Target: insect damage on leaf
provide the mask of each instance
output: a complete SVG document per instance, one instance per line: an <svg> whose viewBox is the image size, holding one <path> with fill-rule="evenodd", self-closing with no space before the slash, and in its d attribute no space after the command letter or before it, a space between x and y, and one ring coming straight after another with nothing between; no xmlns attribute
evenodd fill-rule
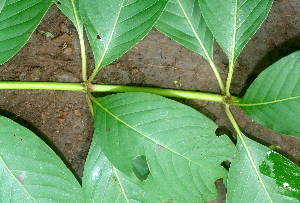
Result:
<svg viewBox="0 0 300 203"><path fill-rule="evenodd" d="M61 2L58 0L57 3L57 4L61 5Z"/></svg>
<svg viewBox="0 0 300 203"><path fill-rule="evenodd" d="M101 39L101 37L98 33L96 38L98 39Z"/></svg>
<svg viewBox="0 0 300 203"><path fill-rule="evenodd" d="M144 182L148 177L150 173L150 169L147 161L146 156L142 155L141 156L137 156L133 161L132 159L132 170L134 174L138 179L139 181Z"/></svg>

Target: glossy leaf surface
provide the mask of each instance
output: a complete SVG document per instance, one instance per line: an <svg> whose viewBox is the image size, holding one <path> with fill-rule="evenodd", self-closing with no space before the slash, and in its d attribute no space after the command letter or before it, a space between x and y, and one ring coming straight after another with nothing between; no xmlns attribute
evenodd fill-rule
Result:
<svg viewBox="0 0 300 203"><path fill-rule="evenodd" d="M215 134L216 124L195 110L172 100L160 96L143 93L124 93L109 96L102 98L98 98L94 105L95 127L95 136L97 136L102 149L107 157L115 167L126 175L140 187L152 194L156 194L165 201L184 202L198 202L209 201L217 197L217 191L214 184L215 180L221 178L227 179L227 171L220 165L223 160L235 161L238 156L235 146L227 136L223 136L217 137ZM146 180L142 182L135 176L132 170L132 162L137 157L142 155L146 157L147 162L150 169L150 174Z"/></svg>
<svg viewBox="0 0 300 203"><path fill-rule="evenodd" d="M0 198L0 202L39 202L43 203L50 202L83 202L83 195L81 187L76 179L58 156L38 137L32 132L9 119L4 117L0 117Z"/></svg>
<svg viewBox="0 0 300 203"><path fill-rule="evenodd" d="M206 58L212 58L213 52L213 36L211 32L207 26L205 21L201 13L200 6L198 0L170 0L167 5L163 13L156 23L155 26L158 30L171 38L186 47L192 50Z"/></svg>
<svg viewBox="0 0 300 203"><path fill-rule="evenodd" d="M6 1L4 5L0 14L0 65L4 63L20 50L27 41L41 20L48 9L52 1L50 0L9 0L11 1Z"/></svg>
<svg viewBox="0 0 300 203"><path fill-rule="evenodd" d="M149 0L145 1L131 0L112 0L108 1L98 0L86 0L84 1L80 1L80 11L84 21L84 25L94 54L96 67L95 66L96 71L118 58L133 46L147 34L161 14L168 0Z"/></svg>
<svg viewBox="0 0 300 203"><path fill-rule="evenodd" d="M300 137L300 50L280 60L269 67L261 73L258 77L251 85L239 105L253 120L279 133L293 136Z"/></svg>
<svg viewBox="0 0 300 203"><path fill-rule="evenodd" d="M258 29L267 16L271 7L273 0L199 0L202 12L205 19L208 25L217 41L224 51L230 60L236 61L235 60L251 37L255 34Z"/></svg>
<svg viewBox="0 0 300 203"><path fill-rule="evenodd" d="M260 144L251 140L244 136L245 142L253 159L255 166L261 177L261 183L259 180L254 168L244 147L239 141L237 145L240 155L240 161L231 164L228 178L227 197L227 203L246 202L272 202L277 203L298 202L300 199L300 170L297 166L287 159L279 154ZM266 188L265 190L262 185Z"/></svg>
<svg viewBox="0 0 300 203"><path fill-rule="evenodd" d="M163 201L150 194L145 192L140 188L131 182L129 178L115 168L113 166L108 160L102 151L99 144L96 136L94 136L91 145L84 169L82 186L85 197L85 202L93 203L97 203L116 202L120 203L124 202L149 202L158 203Z"/></svg>

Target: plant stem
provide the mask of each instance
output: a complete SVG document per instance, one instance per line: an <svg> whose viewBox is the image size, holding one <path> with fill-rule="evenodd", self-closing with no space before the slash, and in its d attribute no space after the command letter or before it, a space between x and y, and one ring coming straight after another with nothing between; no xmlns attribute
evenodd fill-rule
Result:
<svg viewBox="0 0 300 203"><path fill-rule="evenodd" d="M229 60L229 70L227 79L226 84L225 90L226 96L230 96L230 86L232 78L234 66L235 58L235 51L236 39L237 21L237 13L238 11L237 6L238 8L237 2L239 1L235 1L234 18L234 26L232 36L233 34L232 38L233 40L231 50L231 56Z"/></svg>
<svg viewBox="0 0 300 203"><path fill-rule="evenodd" d="M79 10L75 7L75 4L73 0L72 2L72 7L75 18L77 30L78 32L80 43L81 54L82 64L82 74L83 82L85 82L87 81L86 64L86 59L85 48L83 34L83 26L79 19L77 11Z"/></svg>
<svg viewBox="0 0 300 203"><path fill-rule="evenodd" d="M193 99L211 101L219 102L223 103L224 99L222 95L215 94L209 93L197 92L180 90L166 89L159 88L139 87L130 86L114 85L98 85L94 84L87 87L93 92L141 92L150 93L163 96L170 97L182 98Z"/></svg>
<svg viewBox="0 0 300 203"><path fill-rule="evenodd" d="M208 62L210 63L211 67L214 72L215 75L220 87L221 92L225 92L225 91L224 85L222 79L214 63L211 59L212 58L208 58Z"/></svg>
<svg viewBox="0 0 300 203"><path fill-rule="evenodd" d="M90 77L89 78L87 83L90 84L94 78L98 71L98 69L96 72L96 69L94 69Z"/></svg>
<svg viewBox="0 0 300 203"><path fill-rule="evenodd" d="M85 49L84 41L82 33L78 32L79 33L79 37L81 50L82 68L82 76L83 82L86 82L87 80L86 62L86 58Z"/></svg>
<svg viewBox="0 0 300 203"><path fill-rule="evenodd" d="M226 96L230 96L230 86L232 78L234 66L234 62L231 60L229 67L228 77L227 78L225 90Z"/></svg>
<svg viewBox="0 0 300 203"><path fill-rule="evenodd" d="M85 92L85 87L80 83L69 83L49 82L30 82L10 81L0 81L0 89L35 89L54 90L63 90L76 91L80 91Z"/></svg>
<svg viewBox="0 0 300 203"><path fill-rule="evenodd" d="M248 157L250 160L254 170L258 177L259 181L266 193L270 201L273 202L262 180L259 172L255 164L251 154L244 139L242 134L229 108L231 106L227 104L226 103L225 108L226 113L230 120L237 133L238 137L240 140L247 153Z"/></svg>

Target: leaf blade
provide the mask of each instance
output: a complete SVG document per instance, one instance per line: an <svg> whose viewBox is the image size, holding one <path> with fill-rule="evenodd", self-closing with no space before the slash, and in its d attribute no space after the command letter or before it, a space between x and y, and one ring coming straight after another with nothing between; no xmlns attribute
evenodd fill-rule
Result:
<svg viewBox="0 0 300 203"><path fill-rule="evenodd" d="M78 182L61 160L46 144L30 131L7 118L3 117L0 117L0 122L1 126L0 133L0 180L0 198L1 202L5 202L9 200L12 202L21 202L25 200L36 202L50 202L54 201L61 202L83 202L83 196L81 188Z"/></svg>
<svg viewBox="0 0 300 203"><path fill-rule="evenodd" d="M250 39L255 33L258 29L267 16L271 7L273 0L229 0L199 0L200 5L205 19L214 36L230 60L234 62L244 47Z"/></svg>
<svg viewBox="0 0 300 203"><path fill-rule="evenodd" d="M156 194L165 201L169 201L174 200L175 202L192 201L209 201L216 198L217 193L214 183L217 178L222 178L226 179L227 173L225 169L220 166L221 160L227 159L234 162L237 158L236 150L227 136L216 137L215 134L216 125L197 111L173 101L159 96L142 93L126 93L106 97L95 101L94 116L95 114L95 135L98 137L101 147L108 158L116 168L125 174L141 188L153 194ZM132 168L131 161L143 154L146 158L151 172L147 179L142 183L136 178L132 172Z"/></svg>
<svg viewBox="0 0 300 203"><path fill-rule="evenodd" d="M206 23L201 13L200 6L197 0L179 1L181 0L170 0L167 5L164 11L158 20L155 24L155 27L161 32L170 37L174 40L190 49L208 59L210 58L212 61L213 49L213 36L206 24Z"/></svg>
<svg viewBox="0 0 300 203"><path fill-rule="evenodd" d="M112 62L123 54L133 46L147 34L161 14L168 0L154 0L144 1L126 0L100 1L88 0L80 3L80 11L83 18L86 31L92 48L94 53L96 68L95 66L95 71L99 70L104 66Z"/></svg>
<svg viewBox="0 0 300 203"><path fill-rule="evenodd" d="M271 129L276 132L297 137L300 137L300 123L299 119L300 111L300 90L299 92L300 84L299 80L300 70L300 52L298 51L287 56L272 65L262 72L255 81L251 84L242 100L238 105L244 110L247 115L257 122Z"/></svg>
<svg viewBox="0 0 300 203"><path fill-rule="evenodd" d="M0 13L0 65L4 63L20 50L28 40L31 34L36 28L51 4L51 0L34 0L30 1L24 0L17 1L6 1Z"/></svg>
<svg viewBox="0 0 300 203"><path fill-rule="evenodd" d="M297 202L300 198L300 187L298 183L300 180L300 169L290 161L279 154L260 144L255 142L244 136L243 137L247 147L249 150L253 159L255 166L258 170L263 183L268 193L266 193L257 177L257 175L246 151L244 147L239 140L237 145L240 152L240 162L232 163L231 165L228 178L228 183L227 202L257 202L255 201L263 202Z"/></svg>
<svg viewBox="0 0 300 203"><path fill-rule="evenodd" d="M122 173L116 169L112 165L105 156L99 145L98 141L97 136L94 136L91 145L90 149L85 166L83 177L83 191L85 195L85 201L88 202L127 202L131 201L142 202L162 202L161 200L154 196L142 190L134 184Z"/></svg>

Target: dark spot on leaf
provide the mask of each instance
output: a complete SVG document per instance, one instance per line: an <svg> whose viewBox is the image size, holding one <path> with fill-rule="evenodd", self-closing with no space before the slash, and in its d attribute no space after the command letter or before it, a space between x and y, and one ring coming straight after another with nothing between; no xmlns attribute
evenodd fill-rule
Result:
<svg viewBox="0 0 300 203"><path fill-rule="evenodd" d="M110 130L110 128L106 128L106 132L109 132Z"/></svg>
<svg viewBox="0 0 300 203"><path fill-rule="evenodd" d="M171 198L170 197L169 202L172 202L173 200L173 198Z"/></svg>
<svg viewBox="0 0 300 203"><path fill-rule="evenodd" d="M96 38L98 39L101 39L101 37L98 33Z"/></svg>
<svg viewBox="0 0 300 203"><path fill-rule="evenodd" d="M24 184L24 179L22 177L16 176L16 179L22 184Z"/></svg>
<svg viewBox="0 0 300 203"><path fill-rule="evenodd" d="M20 141L23 141L23 138L21 138Z"/></svg>
<svg viewBox="0 0 300 203"><path fill-rule="evenodd" d="M114 181L113 186L115 184L117 180L116 177L113 177Z"/></svg>
<svg viewBox="0 0 300 203"><path fill-rule="evenodd" d="M57 3L57 4L61 5L61 2L58 0Z"/></svg>
<svg viewBox="0 0 300 203"><path fill-rule="evenodd" d="M16 137L16 135L12 135L15 137Z"/></svg>
<svg viewBox="0 0 300 203"><path fill-rule="evenodd" d="M139 181L144 182L148 177L150 173L150 169L145 155L140 155L142 156L138 156L133 160L132 161L132 170L134 174L138 179Z"/></svg>
<svg viewBox="0 0 300 203"><path fill-rule="evenodd" d="M164 147L158 144L156 144L156 150L159 152L163 150L164 148Z"/></svg>

